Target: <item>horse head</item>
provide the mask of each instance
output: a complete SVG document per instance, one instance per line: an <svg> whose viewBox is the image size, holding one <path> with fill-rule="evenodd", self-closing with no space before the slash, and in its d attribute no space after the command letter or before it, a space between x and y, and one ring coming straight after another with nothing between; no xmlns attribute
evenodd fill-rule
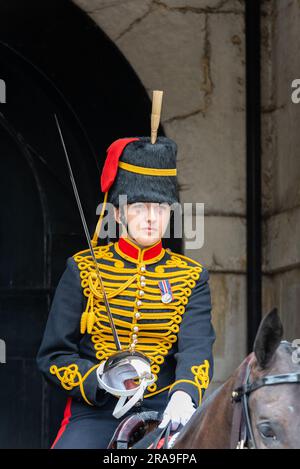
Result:
<svg viewBox="0 0 300 469"><path fill-rule="evenodd" d="M291 343L283 340L283 327L276 309L273 309L261 322L254 343L253 352L248 355L228 379L210 395L206 398L182 430L176 440L174 448L179 449L191 448L195 449L206 448L256 448L260 449L287 448L300 448L300 360Z"/></svg>
<svg viewBox="0 0 300 469"><path fill-rule="evenodd" d="M276 308L267 315L262 320L255 339L251 364L251 369L248 380L252 385L249 390L248 397L248 407L253 439L256 447L260 449L291 448L300 448L300 361L290 342L282 341L283 333L283 327Z"/></svg>

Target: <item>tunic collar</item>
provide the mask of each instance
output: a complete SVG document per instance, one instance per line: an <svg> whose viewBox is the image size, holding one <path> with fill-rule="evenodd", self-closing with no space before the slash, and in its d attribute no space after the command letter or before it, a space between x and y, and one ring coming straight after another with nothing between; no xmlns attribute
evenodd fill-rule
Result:
<svg viewBox="0 0 300 469"><path fill-rule="evenodd" d="M132 241L127 238L121 237L118 242L115 243L115 248L119 255L124 258L132 262L139 263L143 262L147 264L152 263L157 261L163 257L165 251L162 246L162 241L160 240L154 244L146 248L142 248L137 245Z"/></svg>

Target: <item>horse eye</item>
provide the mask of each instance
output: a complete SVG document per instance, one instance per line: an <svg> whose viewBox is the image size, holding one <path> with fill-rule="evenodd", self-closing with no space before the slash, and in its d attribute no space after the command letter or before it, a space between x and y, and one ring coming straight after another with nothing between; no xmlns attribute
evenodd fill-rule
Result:
<svg viewBox="0 0 300 469"><path fill-rule="evenodd" d="M258 428L259 432L262 437L265 438L276 440L276 435L271 425L267 422L264 422L260 424L259 423Z"/></svg>

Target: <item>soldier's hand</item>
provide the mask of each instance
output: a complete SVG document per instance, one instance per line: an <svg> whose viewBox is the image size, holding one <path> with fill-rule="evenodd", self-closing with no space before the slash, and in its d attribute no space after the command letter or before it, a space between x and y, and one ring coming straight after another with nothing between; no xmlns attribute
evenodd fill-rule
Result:
<svg viewBox="0 0 300 469"><path fill-rule="evenodd" d="M164 428L169 422L171 419L171 431L175 431L181 423L184 426L188 421L196 410L196 408L189 394L183 391L179 390L172 395L168 404L164 412L162 421L157 428Z"/></svg>

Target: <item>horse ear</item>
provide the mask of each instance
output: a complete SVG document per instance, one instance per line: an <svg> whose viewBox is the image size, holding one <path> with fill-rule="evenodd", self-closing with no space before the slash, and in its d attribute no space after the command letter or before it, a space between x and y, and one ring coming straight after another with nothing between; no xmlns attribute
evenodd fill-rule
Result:
<svg viewBox="0 0 300 469"><path fill-rule="evenodd" d="M271 312L266 315L261 322L254 343L254 351L257 361L259 365L262 369L266 368L271 360L282 339L283 335L283 327L276 307Z"/></svg>

